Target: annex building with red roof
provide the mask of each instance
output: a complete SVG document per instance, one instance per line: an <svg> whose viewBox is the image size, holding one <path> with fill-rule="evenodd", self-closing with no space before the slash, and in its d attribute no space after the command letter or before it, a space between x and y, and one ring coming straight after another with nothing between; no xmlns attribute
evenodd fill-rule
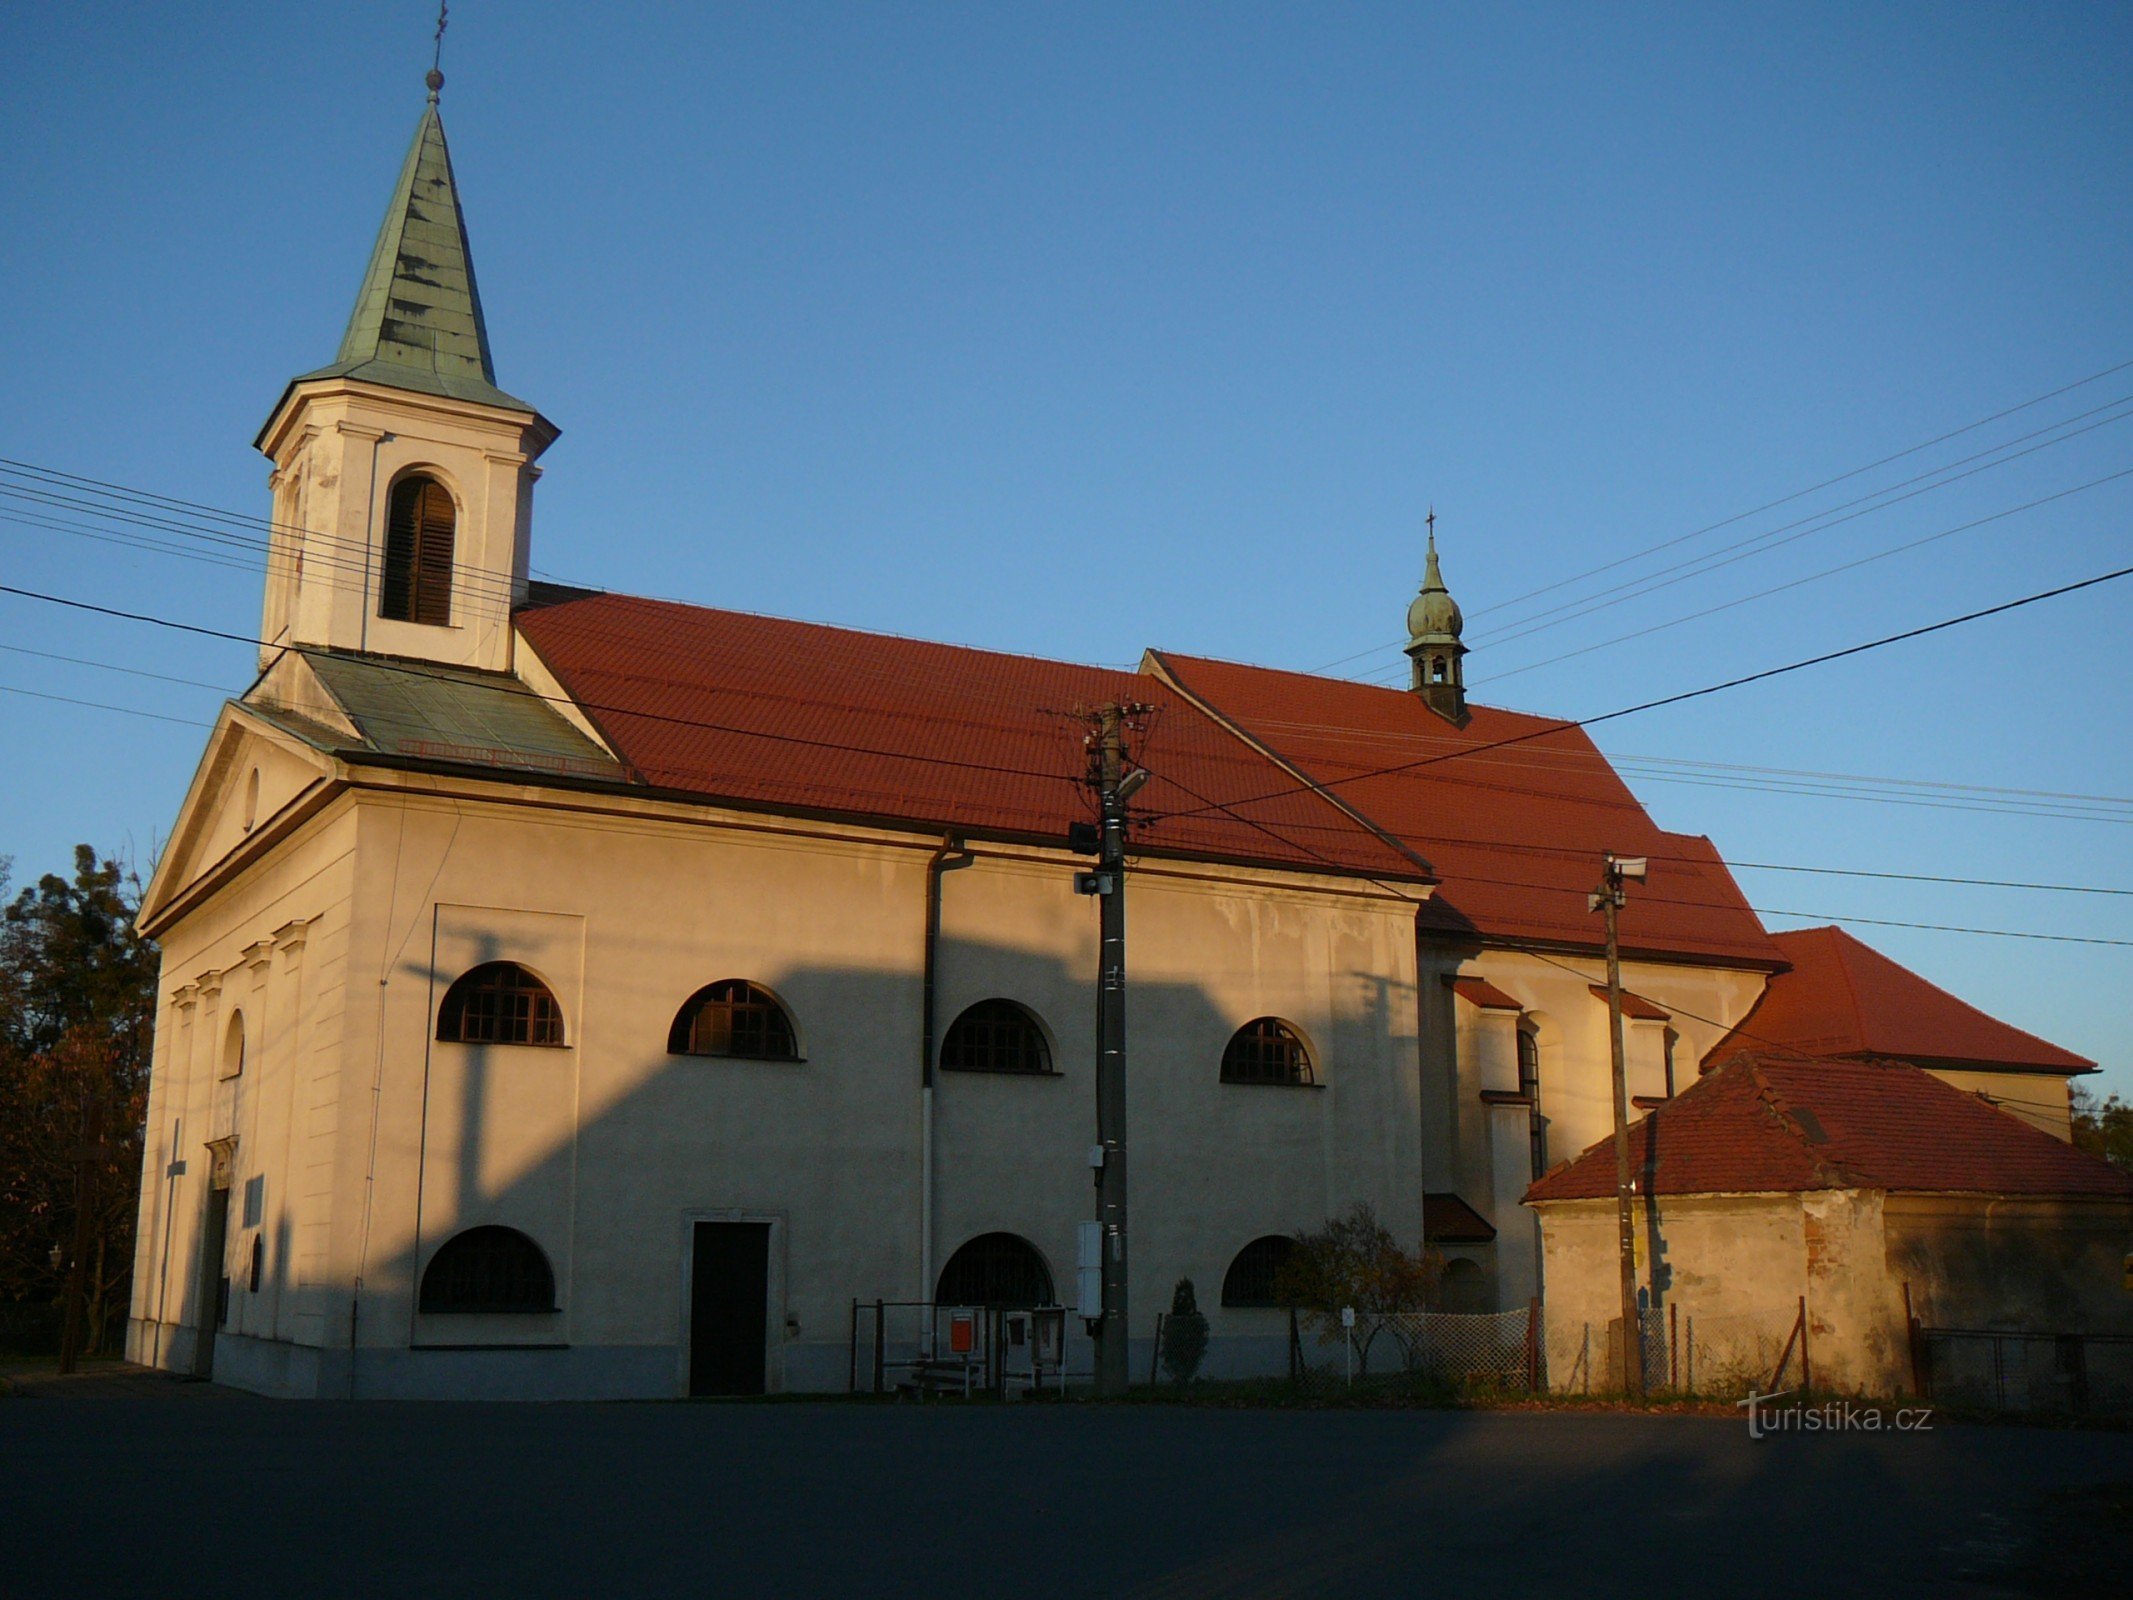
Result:
<svg viewBox="0 0 2133 1600"><path fill-rule="evenodd" d="M1771 939L1790 965L1772 976L1749 1015L1710 1054L1714 1062L1741 1050L1772 1048L1832 1060L1901 1060L1918 1066L2065 1140L2072 1136L2068 1089L2072 1077L2096 1071L2096 1063L1982 1012L1835 926L1775 932Z"/></svg>
<svg viewBox="0 0 2133 1600"><path fill-rule="evenodd" d="M141 909L164 960L128 1352L136 1359L282 1395L632 1397L844 1388L853 1369L853 1302L902 1304L880 1334L889 1368L927 1342L924 1305L1025 1309L1074 1301L1079 1225L1090 1218L1098 925L1077 830L1093 820L1087 712L1122 705L1140 786L1129 814L1131 1303L1118 1337L1142 1360L1175 1281L1192 1277L1213 1322L1209 1373L1280 1368L1288 1331L1265 1270L1283 1241L1363 1201L1400 1237L1443 1250L1465 1304L1520 1307L1542 1286L1529 1183L1612 1127L1601 921L1586 903L1609 853L1649 862L1621 917L1629 1089L1639 1110L1669 1104L1720 1044L1792 1006L1814 1028L1829 993L1814 954L1766 931L1709 839L1661 828L1575 724L1468 703L1459 617L1431 538L1407 622L1411 685L1396 690L1155 649L1126 671L533 581L533 487L558 427L499 386L434 92L403 164L336 359L285 384L260 434L274 501L257 679L221 712ZM1091 1364L1080 1317L1065 1318L1067 1367ZM1880 1000L1869 1000L1860 1049L1886 1051ZM2020 1069L2060 1082L2082 1062L2036 1056Z"/></svg>
<svg viewBox="0 0 2133 1600"><path fill-rule="evenodd" d="M1818 1057L1758 1046L1732 1051L1692 1086L1628 1130L1649 1376L1680 1383L1683 1362L1701 1362L1706 1373L1769 1377L1801 1317L1814 1387L1887 1395L1929 1386L1933 1374L1913 1370L1926 1340L1911 1328L2133 1336L2133 1299L2123 1289L2123 1263L2133 1228L2133 1176L1914 1064L1866 1056ZM1610 1137L1538 1178L1525 1197L1542 1218L1551 1370L1565 1387L1618 1388L1619 1297L1615 1150ZM2072 1374L2048 1362L2016 1404L2063 1408L2069 1397L2052 1386ZM2133 1403L2133 1362L2106 1363L2086 1376Z"/></svg>

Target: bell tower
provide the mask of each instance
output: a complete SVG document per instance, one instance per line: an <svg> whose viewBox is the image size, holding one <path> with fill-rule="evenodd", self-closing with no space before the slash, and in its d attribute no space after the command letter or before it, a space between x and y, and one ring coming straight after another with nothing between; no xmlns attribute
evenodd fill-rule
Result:
<svg viewBox="0 0 2133 1600"><path fill-rule="evenodd" d="M1434 508L1427 517L1428 537L1425 575L1421 590L1408 607L1407 624L1410 637L1404 649L1413 663L1411 688L1430 708L1456 725L1464 726L1469 719L1463 683L1462 613L1443 582L1434 537Z"/></svg>
<svg viewBox="0 0 2133 1600"><path fill-rule="evenodd" d="M512 670L512 609L526 594L535 463L559 431L531 405L498 389L460 201L438 109L443 74L427 74L428 99L389 203L335 362L292 379L254 443L272 461L273 523L262 625L262 667L291 645L380 654L493 671Z"/></svg>

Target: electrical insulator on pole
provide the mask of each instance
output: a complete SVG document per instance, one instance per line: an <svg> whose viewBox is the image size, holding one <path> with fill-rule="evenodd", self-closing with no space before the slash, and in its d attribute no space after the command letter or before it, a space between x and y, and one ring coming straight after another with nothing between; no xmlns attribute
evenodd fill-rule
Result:
<svg viewBox="0 0 2133 1600"><path fill-rule="evenodd" d="M1089 780L1098 804L1096 871L1076 874L1076 890L1098 896L1100 912L1096 1086L1097 1145L1090 1151L1097 1187L1097 1219L1100 1229L1101 1316L1091 1320L1097 1344L1096 1387L1099 1395L1123 1395L1128 1387L1128 1295L1125 893L1127 802L1149 778L1147 771L1132 766L1124 740L1147 707L1113 703L1090 713Z"/></svg>

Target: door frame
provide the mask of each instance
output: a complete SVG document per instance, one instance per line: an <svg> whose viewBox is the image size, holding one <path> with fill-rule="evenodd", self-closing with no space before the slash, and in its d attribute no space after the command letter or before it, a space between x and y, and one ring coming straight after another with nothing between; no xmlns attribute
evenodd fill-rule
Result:
<svg viewBox="0 0 2133 1600"><path fill-rule="evenodd" d="M675 1393L678 1398L689 1398L693 1336L693 1289L695 1229L699 1222L767 1225L764 1346L765 1394L783 1393L784 1375L780 1353L785 1342L788 1214L784 1211L759 1208L700 1208L685 1210L680 1217Z"/></svg>

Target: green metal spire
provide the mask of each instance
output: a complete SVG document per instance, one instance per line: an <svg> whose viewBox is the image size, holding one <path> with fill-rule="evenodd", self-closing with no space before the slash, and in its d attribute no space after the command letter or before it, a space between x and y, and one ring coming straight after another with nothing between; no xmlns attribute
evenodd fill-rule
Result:
<svg viewBox="0 0 2133 1600"><path fill-rule="evenodd" d="M391 387L527 411L535 408L497 388L467 237L436 99L442 75L433 71L431 92L388 207L335 363L295 380L347 377Z"/></svg>

